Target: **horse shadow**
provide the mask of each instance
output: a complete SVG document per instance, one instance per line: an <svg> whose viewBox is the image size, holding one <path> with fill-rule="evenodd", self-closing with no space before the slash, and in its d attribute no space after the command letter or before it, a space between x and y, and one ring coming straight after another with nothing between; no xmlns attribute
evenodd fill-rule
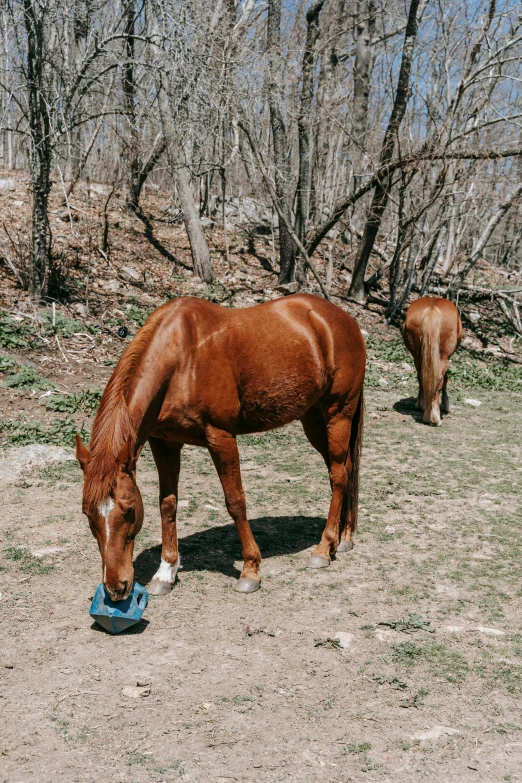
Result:
<svg viewBox="0 0 522 783"><path fill-rule="evenodd" d="M234 561L242 559L240 542L234 523L210 528L179 538L179 548L183 571L203 571L218 572L226 576L239 577L238 570L233 566ZM325 517L284 516L280 517L262 517L249 521L255 538L261 551L263 559L300 552L318 543L325 525ZM134 564L135 578L142 584L147 584L156 572L159 566L161 555L161 544L144 549L136 558Z"/></svg>
<svg viewBox="0 0 522 783"><path fill-rule="evenodd" d="M423 411L416 409L416 397L409 397L398 401L393 404L393 409L402 415L407 415L417 422L423 424Z"/></svg>

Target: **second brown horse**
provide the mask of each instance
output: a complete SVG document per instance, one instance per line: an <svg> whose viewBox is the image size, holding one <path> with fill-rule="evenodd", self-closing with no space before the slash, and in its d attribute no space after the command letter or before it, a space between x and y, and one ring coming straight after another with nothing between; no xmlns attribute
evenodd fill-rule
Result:
<svg viewBox="0 0 522 783"><path fill-rule="evenodd" d="M462 338L462 326L457 307L450 301L442 298L422 297L413 302L407 310L403 331L404 342L414 359L419 385L419 391L416 407L424 411L423 422L438 427L441 423L441 412L449 413L449 402L447 388L449 359L459 346ZM439 399L442 391L442 400Z"/></svg>
<svg viewBox="0 0 522 783"><path fill-rule="evenodd" d="M229 513L235 523L241 540L244 566L236 589L247 593L259 588L261 556L247 519L236 438L237 434L267 431L299 419L312 446L322 455L329 471L332 494L326 527L309 563L313 567L328 566L333 552L350 549L357 518L358 480L362 433L365 344L357 324L346 312L325 300L309 295L296 295L238 311L193 298L178 298L157 309L128 346L107 384L93 426L89 449L77 438L77 456L84 473L83 508L101 552L104 584L113 600L122 600L129 594L133 581L133 543L143 523L143 506L136 482L136 463L143 445L148 439L159 475L162 534L161 564L148 589L155 595L170 592L179 566L176 520L181 449L184 443L207 447L218 473Z"/></svg>

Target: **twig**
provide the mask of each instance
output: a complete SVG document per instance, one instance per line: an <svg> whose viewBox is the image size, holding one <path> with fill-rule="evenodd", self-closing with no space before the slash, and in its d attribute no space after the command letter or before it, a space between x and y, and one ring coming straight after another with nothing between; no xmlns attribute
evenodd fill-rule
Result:
<svg viewBox="0 0 522 783"><path fill-rule="evenodd" d="M20 284L20 285L24 286L24 282L20 272L19 271L10 257L9 253L5 244L1 239L0 241L0 247L1 255L4 261L14 274Z"/></svg>
<svg viewBox="0 0 522 783"><path fill-rule="evenodd" d="M61 345L57 333L55 336L55 339L63 359L64 359L68 364L69 360L63 350Z"/></svg>

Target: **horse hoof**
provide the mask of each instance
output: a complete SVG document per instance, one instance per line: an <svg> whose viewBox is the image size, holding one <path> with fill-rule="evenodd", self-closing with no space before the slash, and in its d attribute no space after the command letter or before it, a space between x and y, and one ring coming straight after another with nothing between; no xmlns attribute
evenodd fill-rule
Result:
<svg viewBox="0 0 522 783"><path fill-rule="evenodd" d="M323 556L315 555L310 558L309 563L309 567L314 569L327 567L331 564L329 558Z"/></svg>
<svg viewBox="0 0 522 783"><path fill-rule="evenodd" d="M339 552L345 552L350 551L354 548L354 544L353 541L349 540L341 540L338 546L336 551Z"/></svg>
<svg viewBox="0 0 522 783"><path fill-rule="evenodd" d="M163 595L170 593L173 585L169 582L156 579L152 579L150 583L147 587L149 594L158 596Z"/></svg>
<svg viewBox="0 0 522 783"><path fill-rule="evenodd" d="M251 593L256 591L260 588L261 584L260 580L257 580L250 578L241 577L234 586L234 589L239 592L246 593Z"/></svg>

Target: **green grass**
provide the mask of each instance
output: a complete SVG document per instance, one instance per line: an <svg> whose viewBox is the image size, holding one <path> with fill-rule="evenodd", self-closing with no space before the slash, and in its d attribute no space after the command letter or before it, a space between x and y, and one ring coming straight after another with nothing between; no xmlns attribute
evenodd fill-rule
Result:
<svg viewBox="0 0 522 783"><path fill-rule="evenodd" d="M54 570L54 566L50 565L44 565L40 558L34 556L23 547L9 546L2 552L5 560L13 562L17 564L21 571L28 574L41 575L48 574Z"/></svg>
<svg viewBox="0 0 522 783"><path fill-rule="evenodd" d="M28 347L32 339L34 332L34 328L27 321L23 320L18 321L6 314L0 314L0 347L10 349L15 349Z"/></svg>
<svg viewBox="0 0 522 783"><path fill-rule="evenodd" d="M54 383L48 379L43 377L35 370L28 366L23 366L16 372L9 375L3 383L6 388L18 388L36 390L42 391L54 389L55 387Z"/></svg>
<svg viewBox="0 0 522 783"><path fill-rule="evenodd" d="M23 445L35 443L46 443L61 446L74 446L76 432L83 438L89 438L83 423L79 427L72 418L68 417L64 419L56 419L47 427L40 422L30 421L22 418L0 421L0 446L4 447L8 446Z"/></svg>
<svg viewBox="0 0 522 783"><path fill-rule="evenodd" d="M443 644L432 642L433 643L418 644L411 642L406 642L393 645L392 662L402 666L410 667L424 660L430 665L430 672L432 676L443 679L452 683L459 683L464 680L470 667L464 657Z"/></svg>
<svg viewBox="0 0 522 783"><path fill-rule="evenodd" d="M74 394L64 395L55 395L45 400L45 407L49 410L65 413L75 413L79 411L84 412L90 415L94 415L99 405L103 391L99 389L85 390Z"/></svg>

